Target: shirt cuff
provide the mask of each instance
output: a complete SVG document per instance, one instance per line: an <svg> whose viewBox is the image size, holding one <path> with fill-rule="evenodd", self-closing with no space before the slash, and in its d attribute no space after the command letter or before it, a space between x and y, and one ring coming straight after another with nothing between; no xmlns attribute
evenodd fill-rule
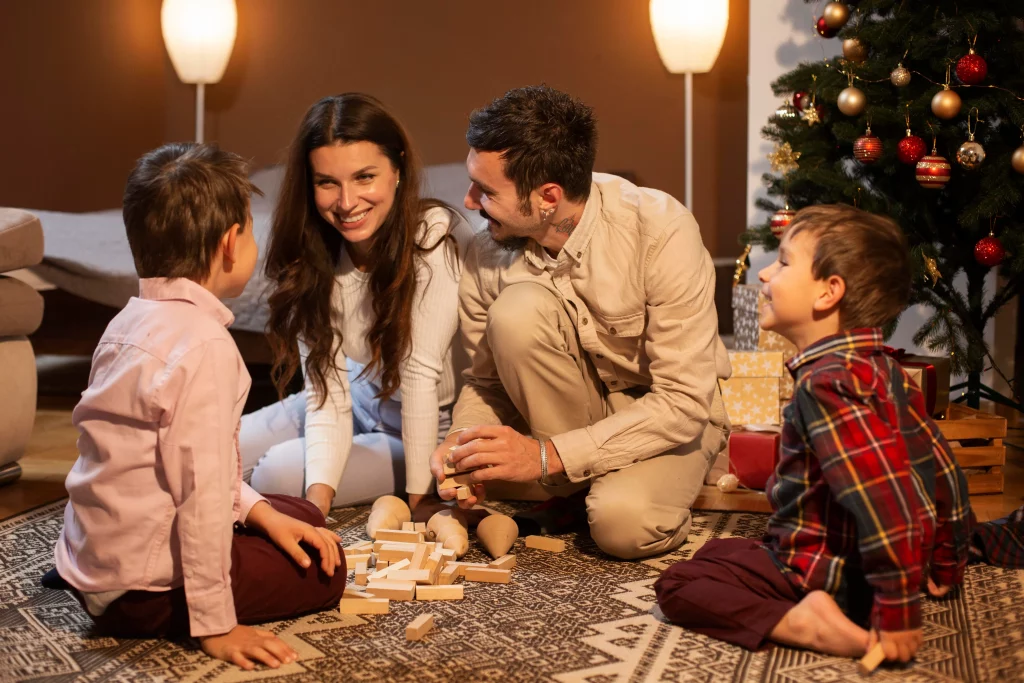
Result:
<svg viewBox="0 0 1024 683"><path fill-rule="evenodd" d="M189 617L191 637L197 638L207 636L226 634L238 625L230 582L229 580L220 591L203 595L189 597L187 581L185 588Z"/></svg>
<svg viewBox="0 0 1024 683"><path fill-rule="evenodd" d="M909 595L899 595L886 597L876 593L872 618L872 627L880 631L901 631L921 628L920 592L916 591Z"/></svg>
<svg viewBox="0 0 1024 683"><path fill-rule="evenodd" d="M435 480L430 470L429 458L422 460L419 459L413 460L407 457L406 462L406 493L410 494L419 495L432 493L434 489Z"/></svg>
<svg viewBox="0 0 1024 683"><path fill-rule="evenodd" d="M239 521L244 525L251 509L256 503L267 500L263 496L258 493L243 481L241 484L240 495Z"/></svg>
<svg viewBox="0 0 1024 683"><path fill-rule="evenodd" d="M965 563L942 563L933 561L931 572L931 578L937 585L944 586L953 586L962 584L965 568Z"/></svg>
<svg viewBox="0 0 1024 683"><path fill-rule="evenodd" d="M570 481L574 483L585 481L602 473L595 472L594 457L599 448L586 428L582 428L556 436L551 437L551 441L554 445L565 470L565 474Z"/></svg>

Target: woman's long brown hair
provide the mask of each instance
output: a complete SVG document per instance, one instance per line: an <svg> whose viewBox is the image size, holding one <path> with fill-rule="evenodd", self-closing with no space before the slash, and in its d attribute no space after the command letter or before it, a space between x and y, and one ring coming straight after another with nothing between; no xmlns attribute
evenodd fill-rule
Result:
<svg viewBox="0 0 1024 683"><path fill-rule="evenodd" d="M342 340L330 299L344 242L338 231L321 217L314 202L310 152L328 145L368 141L377 145L398 172L400 180L392 208L373 238L370 250L369 288L375 317L367 337L372 357L363 374L379 373L382 386L378 396L387 400L399 387L399 365L411 351L411 323L419 256L443 244L455 244L450 232L431 246L417 243L416 236L425 211L438 206L450 211L450 227L456 222L455 211L439 200L419 198L420 166L402 125L373 97L358 93L347 93L318 100L306 113L290 151L280 195L274 215L265 271L272 284L268 333L274 360L271 376L281 398L300 364L298 342L301 338L309 351L305 363L306 375L322 406L327 397L327 374L346 371L335 364L335 353Z"/></svg>

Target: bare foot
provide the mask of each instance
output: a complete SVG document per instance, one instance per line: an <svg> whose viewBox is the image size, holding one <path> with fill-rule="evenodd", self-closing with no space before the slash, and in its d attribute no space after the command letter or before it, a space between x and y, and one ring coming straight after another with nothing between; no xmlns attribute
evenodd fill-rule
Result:
<svg viewBox="0 0 1024 683"><path fill-rule="evenodd" d="M788 612L770 634L772 640L779 643L806 648L834 655L848 657L859 657L865 654L869 640L869 633L855 624L845 615L831 596L823 591L818 590L810 593Z"/></svg>

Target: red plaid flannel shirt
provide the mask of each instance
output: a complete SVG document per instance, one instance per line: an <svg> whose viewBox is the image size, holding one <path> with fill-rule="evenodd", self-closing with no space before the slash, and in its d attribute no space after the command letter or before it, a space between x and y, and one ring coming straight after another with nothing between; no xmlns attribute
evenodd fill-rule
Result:
<svg viewBox="0 0 1024 683"><path fill-rule="evenodd" d="M833 595L844 593L844 572L860 571L875 593L870 625L877 630L896 631L921 627L920 593L929 575L940 586L962 583L969 538L969 506L966 481L936 423L928 416L921 392L894 359L884 354L881 329L858 329L820 340L789 361L788 368L795 378L794 397L785 410L779 463L766 488L774 510L764 543L788 578L803 592L821 589Z"/></svg>

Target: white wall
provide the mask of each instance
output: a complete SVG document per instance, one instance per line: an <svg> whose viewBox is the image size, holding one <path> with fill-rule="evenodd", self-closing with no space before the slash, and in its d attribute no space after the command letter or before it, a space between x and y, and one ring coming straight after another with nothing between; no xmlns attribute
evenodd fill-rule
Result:
<svg viewBox="0 0 1024 683"><path fill-rule="evenodd" d="M798 0L750 0L749 92L748 117L748 225L759 224L766 219L765 213L755 208L754 198L767 195L760 176L770 170L766 156L772 149L772 145L761 137L760 130L784 99L773 95L770 86L773 81L802 62L815 61L841 53L841 41L837 39L823 40L813 31L815 5ZM1016 300L1004 308L997 321L986 329L986 338L1001 368L1012 378L1016 320ZM918 306L910 309L904 314L889 344L913 353L931 353L927 350L912 343L913 336L926 319L928 309ZM751 255L751 267L747 275L748 282L755 282L759 270L772 262L774 255L756 246ZM1007 386L999 379L994 386L1005 394ZM982 380L991 385L994 373L988 373Z"/></svg>

